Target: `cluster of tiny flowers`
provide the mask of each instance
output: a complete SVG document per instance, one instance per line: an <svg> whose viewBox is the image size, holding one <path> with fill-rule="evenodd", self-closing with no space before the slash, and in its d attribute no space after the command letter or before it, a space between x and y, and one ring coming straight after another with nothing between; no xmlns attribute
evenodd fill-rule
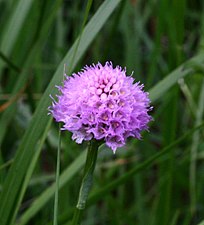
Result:
<svg viewBox="0 0 204 225"><path fill-rule="evenodd" d="M93 139L102 140L115 152L117 148L125 145L127 138L131 136L140 139L142 130L146 130L148 128L147 124L151 120L151 116L148 115L148 111L151 110L150 101L148 97L148 93L143 91L143 86L138 82L134 84L134 79L130 76L126 76L126 70L118 66L114 69L111 62L107 62L104 66L99 63L95 65L85 67L81 72L74 74L70 77L66 76L63 86L58 87L60 94L57 101L53 100L52 106L49 109L56 121L64 123L63 130L67 130L73 133L72 138L74 140L78 143L82 143L83 140L87 141Z"/></svg>

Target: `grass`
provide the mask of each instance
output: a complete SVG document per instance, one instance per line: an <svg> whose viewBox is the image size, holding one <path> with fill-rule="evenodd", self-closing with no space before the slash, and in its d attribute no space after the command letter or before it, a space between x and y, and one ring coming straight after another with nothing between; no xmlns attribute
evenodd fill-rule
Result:
<svg viewBox="0 0 204 225"><path fill-rule="evenodd" d="M58 139L58 127L47 114L47 107L51 104L50 93L54 96L57 92L55 85L61 84L64 64L68 75L87 64L112 60L114 65L126 66L128 75L134 70L133 77L145 84L145 90L149 92L154 109L151 113L154 119L150 126L150 132L143 132L143 141L129 140L126 146L118 151L115 156L105 145L100 150L95 173L94 187L90 195L88 207L83 218L83 225L126 225L201 225L204 219L203 166L203 156L204 144L203 140L204 80L204 38L204 5L202 1L173 0L159 1L150 0L144 1L119 0L73 1L23 0L9 1L1 0L0 26L1 30L0 41L0 225L19 224L46 225L53 224L55 183L54 175L56 166ZM72 141L68 132L61 132L61 151L60 162L59 191L55 206L55 220L58 216L58 225L68 225L73 215L73 208L76 203L86 151L86 143L78 145Z"/></svg>

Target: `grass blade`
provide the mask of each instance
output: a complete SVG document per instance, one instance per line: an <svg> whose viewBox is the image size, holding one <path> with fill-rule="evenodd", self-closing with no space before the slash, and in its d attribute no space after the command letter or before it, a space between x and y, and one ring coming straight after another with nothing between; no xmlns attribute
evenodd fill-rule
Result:
<svg viewBox="0 0 204 225"><path fill-rule="evenodd" d="M193 65L202 65L204 61L204 54L199 54L186 62L182 64L176 69L173 71L167 76L152 88L149 91L151 100L154 101L158 99L168 90L175 84L176 84L179 79L184 77L188 75L196 70L196 68L193 68Z"/></svg>
<svg viewBox="0 0 204 225"><path fill-rule="evenodd" d="M57 155L56 172L56 176L55 185L56 183L55 192L54 209L54 217L53 221L54 223L52 224L56 225L59 223L57 223L58 215L58 198L59 188L59 184L60 168L60 157L61 153L60 155L61 149L61 127L59 124L59 139L58 146Z"/></svg>
<svg viewBox="0 0 204 225"><path fill-rule="evenodd" d="M89 204L91 204L96 201L103 197L107 192L109 192L120 185L123 184L133 176L140 171L147 168L152 165L153 165L154 162L162 156L169 152L171 149L180 143L186 138L196 131L204 127L204 123L203 123L198 126L185 133L185 134L160 151L153 156L148 159L144 162L140 164L141 165L135 167L125 174L107 185L102 188L91 195L89 199Z"/></svg>
<svg viewBox="0 0 204 225"><path fill-rule="evenodd" d="M31 7L33 0L20 0L17 5L14 12L11 14L12 16L9 20L5 30L2 35L2 40L0 45L0 49L6 56L10 55L11 52L14 46L18 36L20 32L24 22ZM4 64L2 60L0 60L0 77L1 75L1 71Z"/></svg>
<svg viewBox="0 0 204 225"><path fill-rule="evenodd" d="M191 208L191 213L194 214L196 209L196 192L197 194L196 187L196 171L197 155L197 151L199 144L200 135L199 131L198 131L194 133L193 138L191 149L191 154L190 173L190 180L189 178L190 184L190 190ZM199 102L196 114L195 126L197 126L202 120L204 109L204 80L203 78L201 89L199 100Z"/></svg>
<svg viewBox="0 0 204 225"><path fill-rule="evenodd" d="M50 187L43 192L33 203L31 207L21 216L17 223L17 224L22 225L27 224L30 219L41 209L42 209L47 202L52 198L55 192L55 183L53 183ZM59 189L63 187L68 181L72 179L75 174L81 169L85 162L86 151L83 151L72 164L65 169L60 176L59 183Z"/></svg>

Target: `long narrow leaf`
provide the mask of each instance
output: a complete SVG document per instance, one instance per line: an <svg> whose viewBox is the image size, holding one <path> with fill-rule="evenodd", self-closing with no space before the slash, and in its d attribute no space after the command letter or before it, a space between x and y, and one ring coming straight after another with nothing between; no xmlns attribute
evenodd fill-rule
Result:
<svg viewBox="0 0 204 225"><path fill-rule="evenodd" d="M176 83L179 79L184 77L187 75L188 75L194 71L194 65L202 65L204 61L204 54L199 54L181 65L175 70L172 72L156 85L152 88L150 89L149 94L150 92L150 97L152 101L156 100L159 98Z"/></svg>
<svg viewBox="0 0 204 225"><path fill-rule="evenodd" d="M19 75L15 85L13 89L12 90L12 97L16 97L25 87L27 81L30 75L30 73L28 70L33 64L34 59L41 49L44 43L47 38L47 34L52 24L53 20L62 1L63 0L58 0L54 2L53 9L50 13L49 16L46 21L42 27L39 37L36 41L29 55L28 56L21 73ZM1 129L0 136L0 146L2 142L7 130L9 124L15 114L16 107L16 103L12 103L12 105L4 111L0 119L0 125Z"/></svg>
<svg viewBox="0 0 204 225"><path fill-rule="evenodd" d="M0 49L6 56L10 55L11 52L15 43L20 32L24 22L33 2L33 0L20 0L17 5L14 12L10 15L13 15L9 19L8 23L5 30L2 35L2 40L0 45ZM1 75L1 70L3 65L4 65L2 60L0 60L0 73Z"/></svg>
<svg viewBox="0 0 204 225"><path fill-rule="evenodd" d="M54 196L55 190L55 183L53 183L52 186L47 189L37 198L29 209L23 215L19 220L17 224L22 225L26 224L39 210L43 208L46 203ZM77 172L81 169L85 162L86 151L83 151L68 168L64 170L62 174L60 176L59 185L59 189L63 187Z"/></svg>
<svg viewBox="0 0 204 225"><path fill-rule="evenodd" d="M152 165L155 160L159 159L159 158L167 153L174 147L180 143L186 138L191 135L196 131L204 127L204 123L201 123L200 125L194 128L187 132L175 141L166 147L162 150L151 157L144 162L139 165L135 167L125 174L107 185L102 188L98 191L92 194L89 199L89 204L92 202L94 202L99 199L104 197L103 196L108 192L109 192L118 186L124 183L137 173L142 170Z"/></svg>

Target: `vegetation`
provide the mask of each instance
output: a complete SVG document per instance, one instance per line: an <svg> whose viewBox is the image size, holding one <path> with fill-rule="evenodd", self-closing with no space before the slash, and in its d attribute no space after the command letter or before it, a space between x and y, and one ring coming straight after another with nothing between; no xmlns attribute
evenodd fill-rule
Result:
<svg viewBox="0 0 204 225"><path fill-rule="evenodd" d="M49 225L53 224L53 217L58 217L58 225L69 225L77 198L85 161L87 142L79 145L72 141L70 132L61 132L61 137L59 137L59 127L48 114L47 108L51 103L50 93L54 97L57 93L56 85L60 85L63 79L64 67L67 75L79 71L82 67L93 63L110 61L127 69L128 74L133 72L133 77L145 85L145 91L149 92L154 110L150 113L154 120L150 125L149 132L143 132L143 140L130 139L125 147L118 150L115 155L104 145L100 147L94 178L94 183L83 218L82 225L204 225L204 175L204 120L204 2L200 0L195 1L189 0L94 0L81 1L17 0L0 0L0 146L0 225ZM55 176L59 139L61 140L60 170L59 183L58 215L54 214Z"/></svg>

